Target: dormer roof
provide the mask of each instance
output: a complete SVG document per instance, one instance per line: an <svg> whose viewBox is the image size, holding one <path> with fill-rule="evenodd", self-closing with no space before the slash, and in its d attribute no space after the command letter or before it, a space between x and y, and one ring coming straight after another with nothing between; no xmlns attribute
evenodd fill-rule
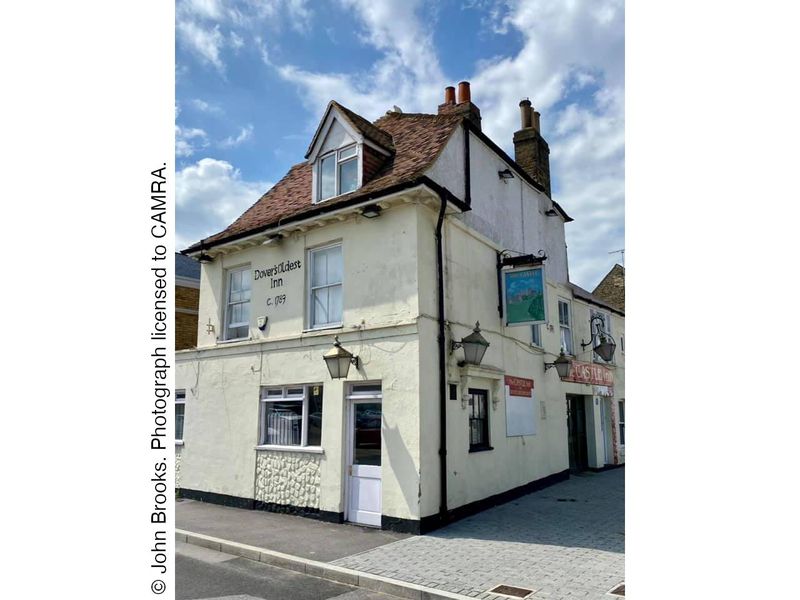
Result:
<svg viewBox="0 0 800 600"><path fill-rule="evenodd" d="M337 118L345 124L350 126L357 137L361 137L361 141L366 140L376 146L387 154L391 154L395 151L392 135L371 123L366 119L337 102L330 101L313 137L305 155L306 159L313 160L315 152L321 145L332 118Z"/></svg>

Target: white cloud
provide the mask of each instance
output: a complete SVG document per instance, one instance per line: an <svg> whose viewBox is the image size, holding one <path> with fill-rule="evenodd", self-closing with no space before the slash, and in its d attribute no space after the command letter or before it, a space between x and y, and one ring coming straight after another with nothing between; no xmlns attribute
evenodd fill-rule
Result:
<svg viewBox="0 0 800 600"><path fill-rule="evenodd" d="M223 114L223 111L221 107L215 104L212 104L201 99L196 98L189 101L194 108L202 112L212 114Z"/></svg>
<svg viewBox="0 0 800 600"><path fill-rule="evenodd" d="M212 65L223 75L225 67L221 57L221 50L225 42L222 34L218 25L211 27L204 26L192 20L178 20L176 24L176 32L178 41L183 44L203 62Z"/></svg>
<svg viewBox="0 0 800 600"><path fill-rule="evenodd" d="M406 2L376 2L369 0L340 0L341 5L352 12L361 28L360 37L364 43L380 51L383 55L368 72L354 73L322 73L309 71L292 64L277 66L278 72L284 79L297 85L301 90L301 99L312 116L312 121L317 119L329 100L336 99L368 118L375 119L396 104L406 111L429 111L441 101L445 79L438 60L431 29L423 24L418 13L422 8L421 0L410 0ZM309 128L317 124L309 122Z"/></svg>
<svg viewBox="0 0 800 600"><path fill-rule="evenodd" d="M226 74L225 49L229 50L236 55L246 44L245 37L255 39L261 31L268 28L277 31L284 27L289 27L301 33L309 33L314 14L307 0L178 0L176 7L176 38L179 44L189 50L204 64L213 66L222 77Z"/></svg>
<svg viewBox="0 0 800 600"><path fill-rule="evenodd" d="M176 218L179 225L176 237L177 249L183 249L205 237L216 233L236 219L271 187L273 183L244 181L239 170L228 162L211 158L203 158L196 162L178 171L176 175Z"/></svg>
<svg viewBox="0 0 800 600"><path fill-rule="evenodd" d="M222 148L230 148L238 146L248 140L252 138L254 129L253 124L249 124L245 127L240 128L239 134L234 139L231 135L219 143Z"/></svg>
<svg viewBox="0 0 800 600"><path fill-rule="evenodd" d="M206 133L203 129L195 128L187 128L176 125L175 128L176 152L176 156L181 157L189 157L199 150L208 146L208 137Z"/></svg>

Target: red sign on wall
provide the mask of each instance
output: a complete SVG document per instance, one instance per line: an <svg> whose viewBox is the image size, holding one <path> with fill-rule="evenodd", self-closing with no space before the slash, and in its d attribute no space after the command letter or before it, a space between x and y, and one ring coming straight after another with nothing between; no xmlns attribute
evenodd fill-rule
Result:
<svg viewBox="0 0 800 600"><path fill-rule="evenodd" d="M613 386L613 371L599 364L576 361L572 361L569 376L563 380L579 383L583 383L602 386Z"/></svg>
<svg viewBox="0 0 800 600"><path fill-rule="evenodd" d="M509 395L517 397L532 397L532 393L534 385L534 380L505 375L505 385L509 387Z"/></svg>

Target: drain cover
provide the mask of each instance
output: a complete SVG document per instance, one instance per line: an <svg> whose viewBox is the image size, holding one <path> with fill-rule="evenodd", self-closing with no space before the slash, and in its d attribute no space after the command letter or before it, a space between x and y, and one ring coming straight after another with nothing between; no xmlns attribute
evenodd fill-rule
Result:
<svg viewBox="0 0 800 600"><path fill-rule="evenodd" d="M533 592L533 590L506 585L499 585L489 591L489 593L504 595L514 598L525 598Z"/></svg>
<svg viewBox="0 0 800 600"><path fill-rule="evenodd" d="M625 585L624 583L619 585L609 592L609 594L618 596L623 597L625 597Z"/></svg>

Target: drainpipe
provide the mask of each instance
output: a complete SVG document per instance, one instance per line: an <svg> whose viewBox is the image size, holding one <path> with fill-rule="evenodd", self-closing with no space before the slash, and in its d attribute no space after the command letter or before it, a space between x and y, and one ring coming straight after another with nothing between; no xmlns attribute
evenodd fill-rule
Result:
<svg viewBox="0 0 800 600"><path fill-rule="evenodd" d="M444 273L442 239L442 232L447 203L447 199L439 192L440 206L435 235L436 242L438 319L439 370L440 384L439 394L440 410L440 447L439 451L440 463L440 490L441 494L439 514L442 525L445 521L447 512L447 397L446 350L444 303Z"/></svg>

